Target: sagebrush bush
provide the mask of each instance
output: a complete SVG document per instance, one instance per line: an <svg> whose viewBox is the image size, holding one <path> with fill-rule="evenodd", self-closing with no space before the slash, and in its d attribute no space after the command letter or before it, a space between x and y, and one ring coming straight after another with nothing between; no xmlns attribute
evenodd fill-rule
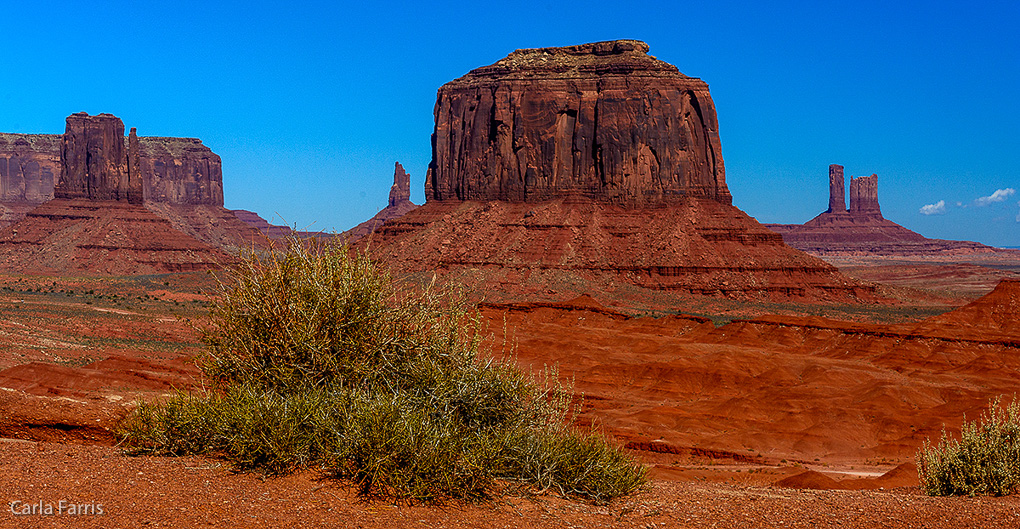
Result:
<svg viewBox="0 0 1020 529"><path fill-rule="evenodd" d="M1001 405L1001 396L991 402L987 411L977 420L962 424L960 440L950 439L943 429L939 443L933 447L927 440L916 457L921 488L929 495L936 496L961 495L1008 495L1020 490L1020 403L1015 398L1005 409Z"/></svg>
<svg viewBox="0 0 1020 529"><path fill-rule="evenodd" d="M599 434L581 433L570 426L570 392L560 386L553 371L540 381L479 353L480 319L460 293L435 287L401 288L365 256L342 244L290 242L286 253L247 253L221 284L221 295L202 334L208 350L200 365L215 385L206 395L179 393L165 402L142 404L121 424L122 443L131 453L219 455L241 469L278 474L315 464L334 476L352 480L363 494L438 502L445 498L480 499L490 494L500 482L515 482L601 502L634 490L644 481L644 470Z"/></svg>

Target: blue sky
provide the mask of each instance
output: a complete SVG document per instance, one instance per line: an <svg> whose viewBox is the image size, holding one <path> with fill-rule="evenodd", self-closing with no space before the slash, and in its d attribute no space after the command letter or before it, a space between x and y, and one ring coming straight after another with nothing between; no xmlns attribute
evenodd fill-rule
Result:
<svg viewBox="0 0 1020 529"><path fill-rule="evenodd" d="M385 205L395 160L412 174L412 200L421 203L437 87L479 66L490 64L518 48L564 45L634 37L650 43L652 54L709 83L717 107L728 182L736 205L763 222L805 222L827 207L827 165L844 164L848 176L879 174L879 198L886 217L930 237L975 240L988 244L1020 246L1020 50L1015 29L1020 21L1019 2L649 2L565 3L544 1L416 3L392 2L47 2L8 2L3 11L4 76L0 80L0 132L61 133L67 114L113 112L142 135L197 136L223 158L227 208L255 210L266 218L303 228L344 230L366 219Z"/></svg>

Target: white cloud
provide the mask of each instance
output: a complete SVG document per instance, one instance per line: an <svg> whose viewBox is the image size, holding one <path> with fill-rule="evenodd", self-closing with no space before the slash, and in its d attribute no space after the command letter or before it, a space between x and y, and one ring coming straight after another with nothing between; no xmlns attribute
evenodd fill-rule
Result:
<svg viewBox="0 0 1020 529"><path fill-rule="evenodd" d="M920 209L920 213L924 215L941 215L946 213L946 205L944 200L941 200L936 203L922 206Z"/></svg>
<svg viewBox="0 0 1020 529"><path fill-rule="evenodd" d="M1015 189L1011 188L1006 188L997 190L989 196L981 197L974 201L976 206L986 206L993 203L1003 202L1009 197L1016 193Z"/></svg>

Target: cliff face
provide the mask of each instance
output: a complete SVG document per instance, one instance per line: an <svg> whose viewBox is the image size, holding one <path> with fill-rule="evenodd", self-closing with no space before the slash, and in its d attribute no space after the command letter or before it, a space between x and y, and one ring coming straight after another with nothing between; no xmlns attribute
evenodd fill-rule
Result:
<svg viewBox="0 0 1020 529"><path fill-rule="evenodd" d="M196 138L145 137L140 139L141 172L145 183L145 201L151 202L187 205L209 205L222 206L224 202L222 178L222 163L220 157Z"/></svg>
<svg viewBox="0 0 1020 529"><path fill-rule="evenodd" d="M648 55L648 45L639 41L623 40L564 47L517 50L491 66L478 68L438 89L432 157L426 184L427 200L497 200L532 202L577 195L626 206L653 206L676 203L686 196L714 199L727 205L732 201L726 184L715 108L704 81L681 74L676 67Z"/></svg>
<svg viewBox="0 0 1020 529"><path fill-rule="evenodd" d="M54 198L54 190L65 170L71 175L62 185L64 198L126 199L131 186L140 184L145 203L223 206L222 164L220 158L197 138L142 137L124 137L124 126L120 119L108 114L95 116L79 113L68 117L65 135L10 134L0 133L0 202L10 205L37 204ZM125 175L139 175L136 183L134 178L120 182ZM62 166L61 160L62 151L68 157Z"/></svg>
<svg viewBox="0 0 1020 529"><path fill-rule="evenodd" d="M124 139L124 123L118 118L109 114L90 116L85 113L76 113L66 119L66 131L61 140L60 177L54 191L55 198L124 201L134 204L142 204L142 175L131 173L129 166L137 167L137 161L129 162L129 151L137 157L137 140L134 129L128 143Z"/></svg>
<svg viewBox="0 0 1020 529"><path fill-rule="evenodd" d="M54 187L60 174L61 135L45 135L0 133L0 202L24 202L37 204L53 198Z"/></svg>
<svg viewBox="0 0 1020 529"><path fill-rule="evenodd" d="M492 65L474 70L438 89L432 159L426 179L427 204L373 227L373 234L357 243L394 271L429 281L434 274L449 277L492 299L565 300L587 292L601 292L611 296L676 301L676 296L700 295L764 300L800 298L848 301L873 298L875 290L845 278L831 265L784 245L782 239L733 206L724 176L716 113L706 84L647 54L648 46L640 41L613 41L566 47L519 50Z"/></svg>
<svg viewBox="0 0 1020 529"><path fill-rule="evenodd" d="M850 188L850 211L852 216L859 217L875 217L881 219L882 217L878 200L877 189L878 178L876 174L869 176L864 176L852 178Z"/></svg>

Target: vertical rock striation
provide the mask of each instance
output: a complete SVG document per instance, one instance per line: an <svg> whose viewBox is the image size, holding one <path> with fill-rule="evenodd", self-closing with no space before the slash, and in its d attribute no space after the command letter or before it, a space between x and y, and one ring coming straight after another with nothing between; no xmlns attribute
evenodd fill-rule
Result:
<svg viewBox="0 0 1020 529"><path fill-rule="evenodd" d="M124 126L121 120L110 114L100 114L94 117L82 112L73 114L66 119L66 130L61 142L61 166L60 178L54 190L55 198L127 201L127 151L124 139Z"/></svg>
<svg viewBox="0 0 1020 529"><path fill-rule="evenodd" d="M870 176L853 177L850 183L850 210L851 216L861 218L872 217L881 219L882 217L878 200L877 191L877 186L878 178L875 173Z"/></svg>
<svg viewBox="0 0 1020 529"><path fill-rule="evenodd" d="M152 203L165 203L173 205L203 205L222 206L224 202L222 176L222 163L220 157L196 138L145 137L140 139L140 167L145 185L145 201Z"/></svg>
<svg viewBox="0 0 1020 529"><path fill-rule="evenodd" d="M677 203L685 196L708 198L729 204L715 108L705 81L681 74L676 67L648 55L648 45L641 41L622 40L563 47L518 50L492 65L478 68L438 89L432 157L426 184L427 200L495 200L533 202L566 196L582 196L629 207L656 206Z"/></svg>
<svg viewBox="0 0 1020 529"><path fill-rule="evenodd" d="M675 296L701 295L753 299L867 299L875 290L842 277L833 266L784 245L782 239L733 206L725 180L716 113L706 82L681 74L676 67L647 55L649 47L641 41L623 40L564 47L518 50L493 65L476 69L438 89L432 159L426 177L427 204L372 228L375 233L358 243L397 273L452 276L457 282L469 282L488 299L568 300L582 293L599 292L622 298L676 302Z"/></svg>
<svg viewBox="0 0 1020 529"><path fill-rule="evenodd" d="M0 133L0 202L23 202L37 204L53 198L54 187L59 176L60 135L13 134Z"/></svg>
<svg viewBox="0 0 1020 529"><path fill-rule="evenodd" d="M829 165L829 183L830 189L828 213L843 212L847 211L845 192L844 170L843 166L836 164Z"/></svg>
<svg viewBox="0 0 1020 529"><path fill-rule="evenodd" d="M410 200L410 176L399 162L395 162L394 178L394 182L390 190L388 206L392 207Z"/></svg>
<svg viewBox="0 0 1020 529"><path fill-rule="evenodd" d="M125 139L123 121L109 114L89 115L83 112L68 116L65 135L19 134L0 133L0 201L5 205L38 204L55 197L55 187L61 185L60 196L66 198L92 198L102 200L126 200L132 203L162 203L172 205L223 206L222 160L197 138L139 137L135 128ZM60 180L66 170L66 180Z"/></svg>

